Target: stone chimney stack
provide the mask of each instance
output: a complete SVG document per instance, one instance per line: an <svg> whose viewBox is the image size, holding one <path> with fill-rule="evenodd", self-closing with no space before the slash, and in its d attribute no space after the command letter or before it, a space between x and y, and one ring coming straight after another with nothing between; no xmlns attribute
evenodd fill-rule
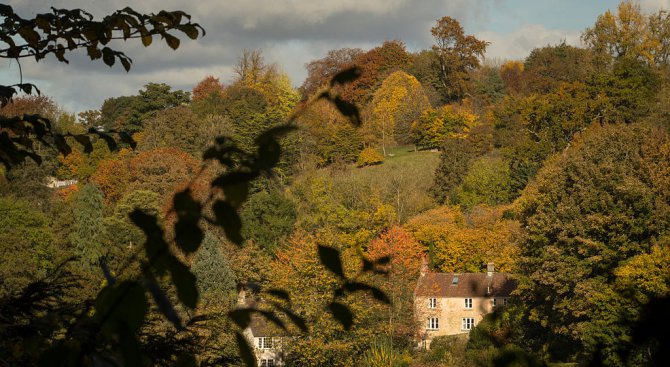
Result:
<svg viewBox="0 0 670 367"><path fill-rule="evenodd" d="M423 254L422 253L421 258L420 277L424 277L429 271L429 263L428 256L427 254Z"/></svg>
<svg viewBox="0 0 670 367"><path fill-rule="evenodd" d="M492 277L495 271L494 268L494 264L493 262L489 262L487 265L487 275L488 277Z"/></svg>

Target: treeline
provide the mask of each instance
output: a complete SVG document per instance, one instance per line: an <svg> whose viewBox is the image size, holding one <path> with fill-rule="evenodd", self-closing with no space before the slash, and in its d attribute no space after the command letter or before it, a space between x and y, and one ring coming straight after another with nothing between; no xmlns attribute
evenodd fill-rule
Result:
<svg viewBox="0 0 670 367"><path fill-rule="evenodd" d="M0 188L0 252L0 320L0 359L12 365L34 365L36 356L59 338L105 282L103 269L122 281L140 274L132 260L141 257L145 235L127 216L136 207L156 215L165 229L175 222L172 196L187 186L199 200L208 197L219 168L203 163L202 155L213 140L253 153L258 135L294 116L298 130L281 139L281 160L273 176L255 179L240 209L244 246L235 245L218 226L207 226L202 247L194 256L177 252L196 276L200 297L197 311L177 310L189 323L179 332L161 318L156 304L140 329L140 338L153 365L170 365L181 352L194 354L201 365L242 364L228 312L236 307L240 286L261 306L279 301L271 288L288 291L293 309L306 320L310 330L286 345L286 364L292 366L393 366L491 365L511 354L530 363L599 361L609 365L661 365L659 343L636 332L648 304L669 295L670 281L668 230L670 144L667 121L668 51L665 42L670 20L665 12L646 15L633 3L621 2L616 12L605 12L583 35L585 49L561 44L534 49L525 60L493 64L480 62L488 43L466 34L456 20L444 16L431 30L435 43L431 49L409 53L401 41L388 41L370 50L339 49L307 64L308 77L297 91L279 66L265 62L260 51L244 51L228 86L212 75L199 82L190 93L152 82L135 95L110 98L98 109L71 116L46 97L18 98L0 111L5 116L39 113L50 118L59 131L77 133L92 129L130 133L135 141L112 150L104 139L93 139L89 145L72 142L73 152L65 156L44 149L42 165L28 163L3 173ZM436 272L477 272L493 260L497 270L514 273L521 281L515 303L473 330L469 343L445 338L430 352L414 352L415 338L424 325L413 317L412 294L424 253ZM393 304L376 303L372 295L359 292L346 295L345 302L355 315L353 328L345 331L324 308L341 281L319 263L317 244L340 250L346 276L380 287ZM342 104L355 103L364 123L355 128L322 94L338 71L359 66L361 75L351 83L332 87ZM387 276L358 273L363 260L390 256ZM47 178L77 179L79 184L59 189L45 187Z"/></svg>

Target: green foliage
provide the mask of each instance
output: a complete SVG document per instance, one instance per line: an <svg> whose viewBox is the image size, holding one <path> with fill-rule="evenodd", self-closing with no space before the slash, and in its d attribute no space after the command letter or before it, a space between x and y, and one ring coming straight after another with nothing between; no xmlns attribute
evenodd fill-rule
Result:
<svg viewBox="0 0 670 367"><path fill-rule="evenodd" d="M154 83L152 82L145 85L143 90L138 91L138 95L117 97L105 100L101 108L101 122L104 127L109 130L115 130L127 132L132 135L143 130L145 121L153 116L157 112L165 109L177 107L190 102L189 93L181 90L172 91L169 85L162 83Z"/></svg>
<svg viewBox="0 0 670 367"><path fill-rule="evenodd" d="M25 201L6 196L0 198L0 244L0 255L3 260L0 264L0 297L4 298L11 294L17 293L33 282L37 281L46 276L48 270L53 269L58 254L57 249L53 246L54 240L52 232L49 226L49 220L45 214L37 210Z"/></svg>
<svg viewBox="0 0 670 367"><path fill-rule="evenodd" d="M477 205L485 205L494 206L509 203L514 197L510 179L510 171L508 162L498 155L489 155L478 158L474 161L467 173L463 178L463 182L457 189L455 193L455 202L462 205L465 208L471 208Z"/></svg>
<svg viewBox="0 0 670 367"><path fill-rule="evenodd" d="M563 42L554 46L546 46L532 50L530 54L525 60L524 64L523 77L527 93L549 93L556 89L561 83L570 83L589 80L595 71L592 62L592 54L591 50L574 47Z"/></svg>
<svg viewBox="0 0 670 367"><path fill-rule="evenodd" d="M294 202L277 190L262 191L251 196L242 209L241 215L243 223L242 233L245 238L258 244L270 254L274 254L276 250L280 248L285 240L291 233L297 218L296 206Z"/></svg>
<svg viewBox="0 0 670 367"><path fill-rule="evenodd" d="M443 365L458 367L462 367L471 366L470 362L466 357L466 353L467 338L462 335L458 335L454 336L440 336L433 338L430 344L430 350L424 353L421 359L427 362L437 362Z"/></svg>
<svg viewBox="0 0 670 367"><path fill-rule="evenodd" d="M71 240L76 254L81 265L89 269L94 269L98 267L100 259L104 256L107 250L103 241L106 235L103 220L103 216L104 206L102 193L95 184L85 184L76 195L74 211L75 216L74 229L71 235Z"/></svg>
<svg viewBox="0 0 670 367"><path fill-rule="evenodd" d="M391 340L387 338L379 338L374 340L370 348L363 355L362 364L367 367L409 367L411 359L407 354L395 349Z"/></svg>
<svg viewBox="0 0 670 367"><path fill-rule="evenodd" d="M369 147L364 149L360 153L356 162L357 167L362 167L375 165L383 163L384 158L375 148Z"/></svg>
<svg viewBox="0 0 670 367"><path fill-rule="evenodd" d="M637 320L643 303L647 298L658 294L656 288L639 288L635 298L620 292L616 280L619 273L621 283L629 275L635 277L627 264L640 261L650 267L648 275L661 277L654 282L667 282L666 274L654 270L658 265L644 261L645 255L653 252L655 243L670 227L668 220L668 201L656 199L667 196L667 169L669 137L666 129L644 125L594 126L564 153L547 163L536 179L519 200L522 226L526 228L526 234L521 245L523 281L519 293L525 305L530 324L526 330L540 329L545 336L537 339L536 349L543 345L552 357L562 360L585 354L599 353L604 363L614 365L626 364L626 359L647 358L630 344L631 332L629 320Z"/></svg>
<svg viewBox="0 0 670 367"><path fill-rule="evenodd" d="M469 140L465 139L455 138L445 140L440 155L440 162L435 172L435 176L433 185L430 190L437 202L441 203L454 202L456 199L456 189L463 181L468 171L471 162L477 156Z"/></svg>
<svg viewBox="0 0 670 367"><path fill-rule="evenodd" d="M211 234L207 234L203 240L200 251L198 251L193 261L192 270L197 279L198 290L205 305L214 303L223 304L231 304L235 298L236 294L236 284L234 275L230 268L229 261L223 253L220 242Z"/></svg>

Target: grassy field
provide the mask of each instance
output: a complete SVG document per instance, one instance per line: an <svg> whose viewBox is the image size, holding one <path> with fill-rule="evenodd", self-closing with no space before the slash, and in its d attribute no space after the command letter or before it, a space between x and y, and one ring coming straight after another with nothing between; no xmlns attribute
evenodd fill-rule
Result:
<svg viewBox="0 0 670 367"><path fill-rule="evenodd" d="M433 182L433 175L439 161L439 153L427 151L415 151L413 146L407 147L397 147L390 150L390 154L381 165L358 168L352 165L343 170L326 170L331 177L338 191L349 198L344 198L352 205L370 198L377 198L383 203L393 206L401 223L412 216L436 206L428 192Z"/></svg>

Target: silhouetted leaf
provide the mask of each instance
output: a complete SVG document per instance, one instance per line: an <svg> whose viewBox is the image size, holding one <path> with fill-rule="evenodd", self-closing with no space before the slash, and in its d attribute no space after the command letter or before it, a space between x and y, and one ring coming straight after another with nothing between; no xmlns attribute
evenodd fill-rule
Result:
<svg viewBox="0 0 670 367"><path fill-rule="evenodd" d="M275 307L287 315L293 324L297 326L302 332L308 332L308 328L305 319L297 314L291 310L275 302L271 302Z"/></svg>
<svg viewBox="0 0 670 367"><path fill-rule="evenodd" d="M269 321L271 322L278 327L285 331L287 330L285 325L283 321L274 314L274 313L270 311L260 310L255 311L260 314Z"/></svg>
<svg viewBox="0 0 670 367"><path fill-rule="evenodd" d="M389 256L384 256L375 260L375 263L381 265L385 265L390 263L391 259L391 257Z"/></svg>
<svg viewBox="0 0 670 367"><path fill-rule="evenodd" d="M129 215L130 220L143 231L146 236L144 247L148 258L158 272L162 275L166 270L168 264L164 261L165 255L168 251L168 247L163 236L163 230L158 224L156 216L146 213L140 209L134 209Z"/></svg>
<svg viewBox="0 0 670 367"><path fill-rule="evenodd" d="M101 51L102 51L102 58L104 63L110 67L114 65L115 61L115 59L113 51L108 47L104 47Z"/></svg>
<svg viewBox="0 0 670 367"><path fill-rule="evenodd" d="M329 311L333 314L334 318L342 325L345 330L349 330L353 324L353 315L348 307L338 302L331 302L328 306Z"/></svg>
<svg viewBox="0 0 670 367"><path fill-rule="evenodd" d="M257 365L256 359L252 350L248 343L247 339L239 332L235 332L236 339L242 360L243 360L247 367L256 367Z"/></svg>
<svg viewBox="0 0 670 367"><path fill-rule="evenodd" d="M120 132L119 135L121 141L127 144L133 149L135 149L137 144L134 140L129 134L124 132Z"/></svg>
<svg viewBox="0 0 670 367"><path fill-rule="evenodd" d="M179 47L180 43L180 40L176 37L166 33L162 35L165 39L168 46L174 50L175 50Z"/></svg>
<svg viewBox="0 0 670 367"><path fill-rule="evenodd" d="M183 328L181 320L173 306L163 290L158 285L156 281L151 274L145 271L145 277L144 286L148 289L160 311L173 325L177 330L182 330Z"/></svg>
<svg viewBox="0 0 670 367"><path fill-rule="evenodd" d="M288 292L284 290L280 289L270 289L265 292L269 294L284 300L288 302L290 302L290 296Z"/></svg>
<svg viewBox="0 0 670 367"><path fill-rule="evenodd" d="M338 96L332 100L339 112L350 120L354 126L360 126L361 123L359 110L355 105L342 99Z"/></svg>
<svg viewBox="0 0 670 367"><path fill-rule="evenodd" d="M177 295L180 301L186 306L193 309L197 306L198 298L198 290L196 284L197 280L194 274L190 271L188 267L182 263L176 258L172 257L169 269L171 273L173 283L175 286L177 291Z"/></svg>
<svg viewBox="0 0 670 367"><path fill-rule="evenodd" d="M377 288L373 286L358 282L347 282L344 286L345 289L350 292L359 291L369 291L373 296L376 299L387 304L390 304L390 300L384 292Z"/></svg>
<svg viewBox="0 0 670 367"><path fill-rule="evenodd" d="M211 185L214 187L224 188L229 185L232 185L242 183L247 183L259 176L258 172L229 172L221 175L212 181Z"/></svg>
<svg viewBox="0 0 670 367"><path fill-rule="evenodd" d="M261 168L268 170L274 167L279 161L281 154L281 146L276 140L272 139L259 146L258 151L258 159L261 164Z"/></svg>
<svg viewBox="0 0 670 367"><path fill-rule="evenodd" d="M251 319L251 315L255 309L252 308L239 308L229 312L228 315L232 321L242 329L246 329L250 325Z"/></svg>
<svg viewBox="0 0 670 367"><path fill-rule="evenodd" d="M226 200L235 208L239 208L243 202L247 199L249 191L249 182L238 182L240 183L231 184L224 186L223 189Z"/></svg>
<svg viewBox="0 0 670 367"><path fill-rule="evenodd" d="M273 127L265 131L255 138L255 142L257 145L261 145L265 143L276 139L284 136L290 132L295 130L298 128L294 125L283 124L278 126Z"/></svg>
<svg viewBox="0 0 670 367"><path fill-rule="evenodd" d="M93 147L92 145L89 137L84 135L74 135L74 139L80 144L83 146L84 150L85 153L89 153L93 151Z"/></svg>
<svg viewBox="0 0 670 367"><path fill-rule="evenodd" d="M341 278L345 278L343 268L340 257L340 254L338 250L331 247L321 246L323 245L318 245L318 252L320 263L333 273Z"/></svg>
<svg viewBox="0 0 670 367"><path fill-rule="evenodd" d="M175 367L196 367L197 365L196 360L194 356L189 354L181 354L178 358L175 364Z"/></svg>
<svg viewBox="0 0 670 367"><path fill-rule="evenodd" d="M191 190L187 189L176 194L173 199L173 208L177 215L178 219L174 226L175 236L175 240L180 249L188 253L196 252L204 238L204 232L198 225L202 208L201 204L192 198Z"/></svg>
<svg viewBox="0 0 670 367"><path fill-rule="evenodd" d="M217 200L212 207L216 217L216 224L222 227L228 239L239 245L243 242L243 238L241 234L241 229L242 225L241 220L236 210L228 203L221 200Z"/></svg>
<svg viewBox="0 0 670 367"><path fill-rule="evenodd" d="M332 87L338 84L344 85L345 84L353 81L358 78L361 74L361 70L357 67L353 67L342 71L338 73L331 79L330 83L331 87Z"/></svg>
<svg viewBox="0 0 670 367"><path fill-rule="evenodd" d="M148 311L148 303L144 292L144 288L138 283L134 281L125 281L115 285L110 285L100 292L96 304L97 316L104 322L103 329L109 334L115 334L120 323L124 325L134 332L138 330L144 320L145 316Z"/></svg>

